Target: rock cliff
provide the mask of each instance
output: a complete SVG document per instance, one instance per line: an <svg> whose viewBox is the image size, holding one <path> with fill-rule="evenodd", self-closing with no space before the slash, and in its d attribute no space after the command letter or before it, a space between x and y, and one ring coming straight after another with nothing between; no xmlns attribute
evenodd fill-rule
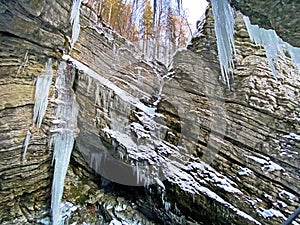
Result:
<svg viewBox="0 0 300 225"><path fill-rule="evenodd" d="M81 33L71 52L69 44L71 29L69 23L70 2L57 1L1 1L1 97L1 112L0 217L1 224L47 224L53 170L51 166L52 148L48 148L52 119L55 113L56 104L50 102L40 130L33 124L34 82L41 73L48 58L53 58L53 73L56 74L59 61L66 60L69 69L76 69L74 88L78 105L78 132L65 184L64 201L68 201L64 207L66 217L72 211L70 222L97 224L231 224L280 224L299 204L299 114L299 81L289 59L281 60L277 83L271 73L263 50L251 43L240 15L236 16L235 38L237 51L230 91L221 81L211 11L207 11L206 20L199 35L194 37L187 49L180 50L175 55L170 69L156 61L150 62L145 60L139 50L104 24L98 23L98 19L86 5L81 5ZM22 159L26 134L28 130L32 133L25 160ZM49 97L55 95L54 86L50 90Z"/></svg>

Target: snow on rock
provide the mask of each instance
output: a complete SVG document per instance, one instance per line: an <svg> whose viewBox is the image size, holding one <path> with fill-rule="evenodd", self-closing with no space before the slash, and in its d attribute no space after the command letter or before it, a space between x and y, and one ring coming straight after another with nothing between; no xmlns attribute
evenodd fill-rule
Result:
<svg viewBox="0 0 300 225"><path fill-rule="evenodd" d="M114 219L108 224L111 225L123 225L123 223L115 219Z"/></svg>
<svg viewBox="0 0 300 225"><path fill-rule="evenodd" d="M259 212L264 218L279 217L283 218L284 220L288 219L278 210L272 209L273 208L269 209L265 209L261 208L259 211Z"/></svg>
<svg viewBox="0 0 300 225"><path fill-rule="evenodd" d="M279 201L277 201L274 203L272 204L277 208L286 208L287 206L287 204L285 202L281 201L277 200Z"/></svg>
<svg viewBox="0 0 300 225"><path fill-rule="evenodd" d="M263 165L261 168L261 170L265 171L266 173L270 173L276 171L285 171L284 168L270 160L268 157L261 156L262 158L254 156L246 155L245 156L250 159L251 159L256 162Z"/></svg>
<svg viewBox="0 0 300 225"><path fill-rule="evenodd" d="M104 128L103 131L108 134L109 134L111 138L113 138L126 149L129 151L131 150L133 151L137 148L137 144L133 141L131 137L124 133L118 132L120 131L113 130L106 128Z"/></svg>
<svg viewBox="0 0 300 225"><path fill-rule="evenodd" d="M121 100L130 104L136 107L144 112L149 115L153 115L155 108L146 106L146 105L139 101L139 99L131 95L127 92L123 90L113 83L107 79L101 76L91 69L80 62L74 59L70 56L69 55L65 55L62 57L64 60L68 60L75 64L77 68L96 80L98 82L102 85L109 89L113 90L113 92L117 95L118 95Z"/></svg>
<svg viewBox="0 0 300 225"><path fill-rule="evenodd" d="M145 130L143 126L141 124L134 122L130 124L130 128L135 134L136 132L137 137L140 138L150 138L150 134L149 134L150 132Z"/></svg>
<svg viewBox="0 0 300 225"><path fill-rule="evenodd" d="M279 197L280 196L287 199L292 202L296 201L297 199L297 197L293 194L287 191L283 190L279 193Z"/></svg>
<svg viewBox="0 0 300 225"><path fill-rule="evenodd" d="M284 168L275 163L271 161L269 161L269 165L266 165L261 168L262 170L268 172L266 173L270 173L276 171L284 171Z"/></svg>
<svg viewBox="0 0 300 225"><path fill-rule="evenodd" d="M285 135L283 137L294 140L300 141L300 135L293 133L289 133L291 134Z"/></svg>
<svg viewBox="0 0 300 225"><path fill-rule="evenodd" d="M245 155L246 157L251 159L260 164L265 164L265 165L270 163L265 159L254 156Z"/></svg>
<svg viewBox="0 0 300 225"><path fill-rule="evenodd" d="M238 174L241 176L248 176L252 174L253 172L253 171L246 167L241 167L240 169L239 167Z"/></svg>

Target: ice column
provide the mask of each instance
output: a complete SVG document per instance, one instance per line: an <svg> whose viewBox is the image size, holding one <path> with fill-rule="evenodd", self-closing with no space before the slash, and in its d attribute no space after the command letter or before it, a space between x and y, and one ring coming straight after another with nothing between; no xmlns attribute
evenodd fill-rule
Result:
<svg viewBox="0 0 300 225"><path fill-rule="evenodd" d="M234 11L230 5L229 0L211 0L212 8L214 18L214 22L215 30L217 41L218 54L221 70L222 78L229 88L230 84L229 81L230 69L233 69L234 66L233 61L233 55L235 54L234 35Z"/></svg>
<svg viewBox="0 0 300 225"><path fill-rule="evenodd" d="M78 107L76 102L75 95L72 89L75 73L74 69L70 72L65 61L62 61L59 66L55 86L57 93L57 99L54 101L57 103L56 116L55 120L53 122L54 126L52 130L50 131L54 133L53 139L54 149L53 161L55 161L54 173L52 187L51 209L52 215L52 221L53 225L60 225L64 224L60 208L64 185L64 181L69 163L72 150L74 144L75 134L77 127L77 115Z"/></svg>

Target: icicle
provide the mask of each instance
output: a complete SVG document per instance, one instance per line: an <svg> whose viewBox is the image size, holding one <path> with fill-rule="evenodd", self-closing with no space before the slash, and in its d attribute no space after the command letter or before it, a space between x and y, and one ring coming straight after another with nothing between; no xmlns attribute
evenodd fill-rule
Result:
<svg viewBox="0 0 300 225"><path fill-rule="evenodd" d="M31 133L28 129L27 131L24 143L24 148L23 155L22 157L23 161L26 161L26 155L30 139L31 135Z"/></svg>
<svg viewBox="0 0 300 225"><path fill-rule="evenodd" d="M53 176L51 204L52 220L53 225L60 225L64 224L60 208L64 185L64 181L69 163L71 154L73 147L75 137L75 133L77 125L77 113L78 109L76 101L74 92L72 91L73 73L67 73L67 67L66 62L62 61L60 64L58 69L56 82L55 85L58 95L58 105L56 111L56 116L55 120L65 121L62 123L56 124L55 130L60 131L55 134L53 141L54 147L53 161L55 161L54 176Z"/></svg>
<svg viewBox="0 0 300 225"><path fill-rule="evenodd" d="M92 82L92 78L88 76L87 77L88 82L87 89L87 93L90 93L90 90Z"/></svg>
<svg viewBox="0 0 300 225"><path fill-rule="evenodd" d="M72 34L71 43L71 47L73 47L79 36L80 30L80 23L79 19L80 15L80 8L81 0L73 0L71 12L70 18L70 22L72 26Z"/></svg>
<svg viewBox="0 0 300 225"><path fill-rule="evenodd" d="M95 103L97 106L101 106L100 93L99 86L100 85L96 84L95 95Z"/></svg>
<svg viewBox="0 0 300 225"><path fill-rule="evenodd" d="M25 54L23 62L21 63L18 69L16 76L17 76L23 72L25 68L26 64L27 66L28 60L28 49Z"/></svg>
<svg viewBox="0 0 300 225"><path fill-rule="evenodd" d="M263 28L261 28L257 25L253 25L250 23L250 19L248 17L244 16L244 21L246 25L251 41L252 41L258 45L260 45L264 46L268 60L269 65L276 80L277 78L277 73L273 62L278 63L278 54L280 54L285 59L285 55L283 49L285 48L288 52L292 59L292 61L295 67L298 68L298 69L300 73L300 48L296 48L285 42L279 37L277 35L275 31L273 30L267 30Z"/></svg>
<svg viewBox="0 0 300 225"><path fill-rule="evenodd" d="M268 30L261 28L260 29L258 25L251 25L250 21L248 17L244 16L244 18L243 18L247 28L251 41L255 42L256 45L260 45L264 46L269 65L276 80L277 80L277 74L274 63L278 64L278 52L284 57L285 57L283 51L282 45L279 43L279 39L277 35L274 30Z"/></svg>
<svg viewBox="0 0 300 225"><path fill-rule="evenodd" d="M218 54L221 70L222 78L225 83L230 87L229 78L230 69L233 69L234 66L233 61L233 55L235 54L234 35L234 12L228 0L211 0L214 17L214 23L217 41Z"/></svg>
<svg viewBox="0 0 300 225"><path fill-rule="evenodd" d="M34 108L33 123L36 123L37 127L40 128L43 118L45 114L48 103L48 95L50 88L52 80L53 73L52 70L52 62L50 58L49 58L47 62L46 61L45 69L42 75L37 78L35 94L35 103Z"/></svg>
<svg viewBox="0 0 300 225"><path fill-rule="evenodd" d="M292 61L295 67L297 67L300 73L300 48L294 47L287 43L285 43L285 46L292 59Z"/></svg>
<svg viewBox="0 0 300 225"><path fill-rule="evenodd" d="M165 201L164 204L165 211L169 211L171 208L171 204L169 202Z"/></svg>
<svg viewBox="0 0 300 225"><path fill-rule="evenodd" d="M137 161L136 166L136 172L137 180L137 184L139 184L140 180L140 169L139 171L140 167L139 169L139 164Z"/></svg>

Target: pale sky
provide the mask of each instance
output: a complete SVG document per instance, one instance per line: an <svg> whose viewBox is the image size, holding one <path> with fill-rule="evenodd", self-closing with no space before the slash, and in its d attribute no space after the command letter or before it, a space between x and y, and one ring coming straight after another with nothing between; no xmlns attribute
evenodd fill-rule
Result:
<svg viewBox="0 0 300 225"><path fill-rule="evenodd" d="M199 18L204 14L206 7L208 4L209 3L205 0L182 0L183 8L185 10L192 32L195 32L196 28L196 23Z"/></svg>

